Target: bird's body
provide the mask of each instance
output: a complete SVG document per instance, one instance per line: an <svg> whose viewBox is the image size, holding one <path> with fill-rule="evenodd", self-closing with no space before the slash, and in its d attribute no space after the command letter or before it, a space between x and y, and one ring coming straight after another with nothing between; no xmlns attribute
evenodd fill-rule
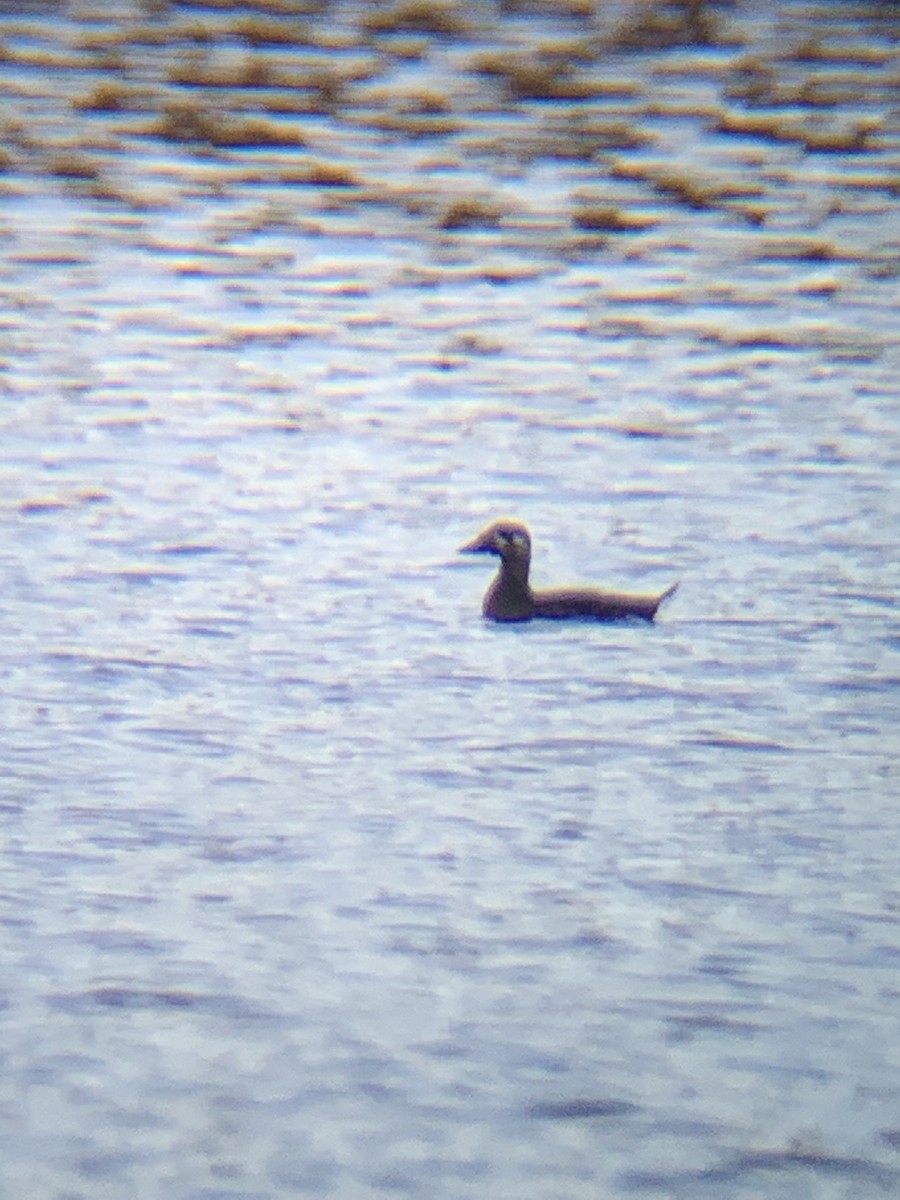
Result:
<svg viewBox="0 0 900 1200"><path fill-rule="evenodd" d="M502 520L494 523L460 550L467 553L493 553L501 558L500 569L484 597L483 614L488 619L504 622L528 621L535 618L554 619L584 618L602 621L612 621L634 618L653 621L660 604L677 590L677 582L658 595L623 593L590 587L568 587L535 591L529 584L531 541L527 528L519 522Z"/></svg>

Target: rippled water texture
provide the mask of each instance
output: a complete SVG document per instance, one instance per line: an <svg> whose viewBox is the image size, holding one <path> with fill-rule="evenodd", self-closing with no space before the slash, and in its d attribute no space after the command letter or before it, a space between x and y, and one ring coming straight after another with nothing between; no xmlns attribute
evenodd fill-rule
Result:
<svg viewBox="0 0 900 1200"><path fill-rule="evenodd" d="M896 5L805 3L292 3L0 4L0 652L3 718L0 745L0 1200L281 1200L286 1197L583 1200L638 1196L720 1200L863 1200L900 1195L900 944L898 710L898 20ZM454 551L504 513L531 526L538 584L589 581L648 592L682 581L656 625L485 625L478 614L491 569Z"/></svg>

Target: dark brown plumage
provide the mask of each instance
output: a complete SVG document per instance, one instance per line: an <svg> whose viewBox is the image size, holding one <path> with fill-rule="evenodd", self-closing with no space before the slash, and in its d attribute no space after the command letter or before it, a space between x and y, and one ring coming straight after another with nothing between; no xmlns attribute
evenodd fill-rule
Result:
<svg viewBox="0 0 900 1200"><path fill-rule="evenodd" d="M660 604L676 591L677 582L658 595L629 594L585 587L569 587L536 591L529 586L531 540L527 528L521 523L510 520L500 520L488 527L471 542L459 549L466 553L492 553L501 557L500 569L484 597L483 615L492 620L510 622L544 618L552 619L587 618L603 621L613 621L631 618L653 621Z"/></svg>

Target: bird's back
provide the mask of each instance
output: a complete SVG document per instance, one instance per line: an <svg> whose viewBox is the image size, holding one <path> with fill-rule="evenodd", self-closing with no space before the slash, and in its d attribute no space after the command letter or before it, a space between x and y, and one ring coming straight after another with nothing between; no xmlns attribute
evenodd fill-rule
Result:
<svg viewBox="0 0 900 1200"><path fill-rule="evenodd" d="M661 602L674 592L677 583L660 595L649 595L617 592L587 587L570 587L533 591L534 616L549 619L561 619L581 617L604 621L622 620L630 617L652 621Z"/></svg>

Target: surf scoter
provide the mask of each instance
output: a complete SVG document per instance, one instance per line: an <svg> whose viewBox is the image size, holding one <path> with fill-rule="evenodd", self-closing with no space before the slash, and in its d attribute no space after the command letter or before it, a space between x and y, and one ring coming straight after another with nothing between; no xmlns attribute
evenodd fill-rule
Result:
<svg viewBox="0 0 900 1200"><path fill-rule="evenodd" d="M497 554L501 560L500 569L484 597L482 613L488 619L504 622L526 621L536 618L560 619L573 618L588 618L606 622L635 618L652 622L661 603L677 591L677 582L658 595L623 593L588 587L568 587L536 591L529 586L531 541L528 529L518 521L498 520L461 548L459 552Z"/></svg>

